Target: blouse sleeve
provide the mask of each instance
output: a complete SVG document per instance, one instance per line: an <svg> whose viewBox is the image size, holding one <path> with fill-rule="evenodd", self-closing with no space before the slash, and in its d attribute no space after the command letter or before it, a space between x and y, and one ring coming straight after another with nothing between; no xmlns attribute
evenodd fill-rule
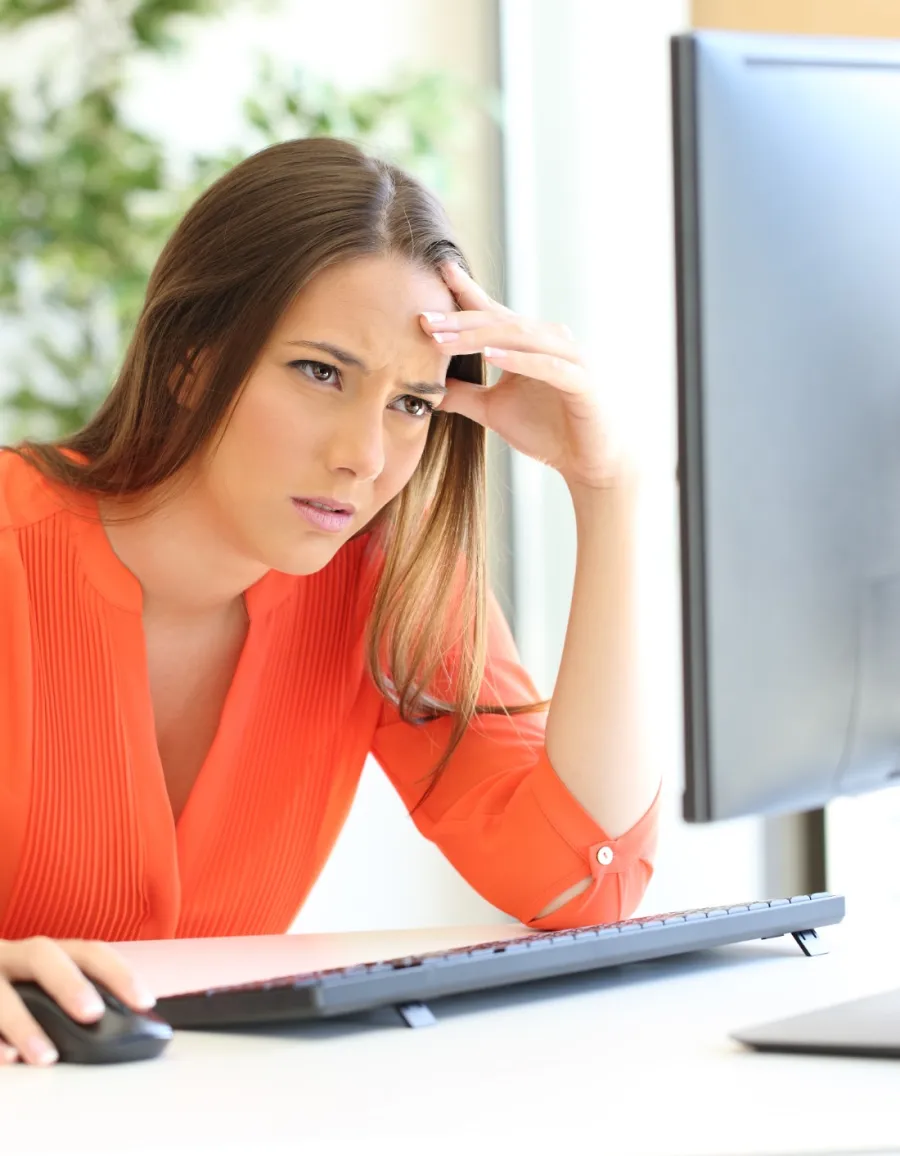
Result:
<svg viewBox="0 0 900 1156"><path fill-rule="evenodd" d="M476 715L429 797L412 816L420 832L434 843L471 886L493 905L535 929L554 930L618 921L633 914L650 880L657 836L659 795L633 827L613 840L591 817L558 778L545 752L546 710L522 715ZM428 772L446 746L451 724L447 717L419 725L402 721L394 704L384 701L371 750L410 811L428 788ZM492 592L488 595L488 659L478 703L518 704L541 699L522 666L509 627ZM589 876L589 887L549 916L539 920L535 916L558 895Z"/></svg>

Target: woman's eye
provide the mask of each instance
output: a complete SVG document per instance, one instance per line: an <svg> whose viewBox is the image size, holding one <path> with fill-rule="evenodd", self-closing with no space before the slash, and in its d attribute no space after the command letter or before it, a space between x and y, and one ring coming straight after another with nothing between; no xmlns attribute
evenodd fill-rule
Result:
<svg viewBox="0 0 900 1156"><path fill-rule="evenodd" d="M417 418L424 418L435 412L436 407L431 403L420 397L412 395L406 395L402 398L398 399L401 403L412 403L423 408L414 413L408 409L405 411L408 415Z"/></svg>
<svg viewBox="0 0 900 1156"><path fill-rule="evenodd" d="M300 368L306 375L311 377L318 382L328 384L333 380L329 375L333 374L338 375L338 370L329 364L310 360L299 360L291 363L291 365ZM320 376L318 371L324 371L325 376Z"/></svg>
<svg viewBox="0 0 900 1156"><path fill-rule="evenodd" d="M291 367L296 367L308 377L319 383L326 384L335 384L340 381L339 369L329 364L311 360L297 360L290 363ZM396 400L401 404L411 404L420 408L414 410L407 408L400 411L411 417L423 419L435 412L436 406L424 399L413 395L406 395Z"/></svg>

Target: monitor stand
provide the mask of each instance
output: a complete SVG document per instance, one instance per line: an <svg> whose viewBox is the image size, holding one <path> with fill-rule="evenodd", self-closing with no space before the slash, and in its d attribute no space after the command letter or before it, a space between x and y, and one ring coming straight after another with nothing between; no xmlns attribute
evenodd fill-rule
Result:
<svg viewBox="0 0 900 1156"><path fill-rule="evenodd" d="M838 1004L733 1033L732 1038L756 1050L793 1053L856 1056L900 1059L900 988L890 991Z"/></svg>

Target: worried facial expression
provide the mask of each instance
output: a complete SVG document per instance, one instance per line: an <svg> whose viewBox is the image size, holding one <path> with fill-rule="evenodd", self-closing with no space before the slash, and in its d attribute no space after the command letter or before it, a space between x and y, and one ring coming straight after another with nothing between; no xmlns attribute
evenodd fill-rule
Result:
<svg viewBox="0 0 900 1156"><path fill-rule="evenodd" d="M455 300L439 275L394 257L365 257L333 266L315 277L295 299L267 343L234 408L223 437L203 469L200 484L235 547L280 571L295 574L313 573L328 563L342 543L359 531L406 486L422 456L433 410L440 407L450 356L424 332L417 318L422 311L454 312ZM349 516L331 515L294 499L311 499L352 509Z"/></svg>

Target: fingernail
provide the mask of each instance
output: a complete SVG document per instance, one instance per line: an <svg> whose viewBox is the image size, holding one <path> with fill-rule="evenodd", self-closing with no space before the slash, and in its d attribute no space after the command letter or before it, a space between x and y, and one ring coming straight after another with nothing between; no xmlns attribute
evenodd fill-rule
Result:
<svg viewBox="0 0 900 1156"><path fill-rule="evenodd" d="M33 1062L40 1064L52 1064L59 1058L58 1053L55 1049L39 1037L33 1037L26 1042L25 1051L28 1058Z"/></svg>
<svg viewBox="0 0 900 1156"><path fill-rule="evenodd" d="M489 359L494 358L502 358L507 351L496 348L490 347L485 347L483 351L485 358Z"/></svg>
<svg viewBox="0 0 900 1156"><path fill-rule="evenodd" d="M451 332L432 333L433 339L441 343L458 340L459 336L457 332L449 331Z"/></svg>
<svg viewBox="0 0 900 1156"><path fill-rule="evenodd" d="M79 1006L82 1013L91 1016L99 1016L103 1014L105 1010L105 1006L103 1002L95 992L92 991L83 995L79 1001Z"/></svg>
<svg viewBox="0 0 900 1156"><path fill-rule="evenodd" d="M141 1007L145 1009L149 1009L157 1003L155 995L147 988L142 986L135 986L133 989L135 997L135 1002Z"/></svg>
<svg viewBox="0 0 900 1156"><path fill-rule="evenodd" d="M429 323L433 323L446 320L446 314L439 312L424 312L420 315L425 318Z"/></svg>

